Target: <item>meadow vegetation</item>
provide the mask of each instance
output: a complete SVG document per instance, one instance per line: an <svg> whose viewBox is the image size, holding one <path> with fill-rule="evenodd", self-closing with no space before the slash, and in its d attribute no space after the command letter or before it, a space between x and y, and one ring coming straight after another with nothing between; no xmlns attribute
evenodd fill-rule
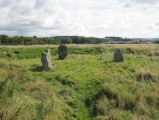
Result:
<svg viewBox="0 0 159 120"><path fill-rule="evenodd" d="M125 120L154 120L159 118L159 45L154 44L152 45L110 45L68 45L69 54L65 60L59 60L57 53L58 46L29 46L13 47L4 46L0 48L0 120ZM56 68L52 71L42 71L42 66L40 58L41 56L41 52L48 48L51 50L52 58L52 63L56 65ZM121 48L125 54L125 62L117 63L113 61L113 56L115 48Z"/></svg>

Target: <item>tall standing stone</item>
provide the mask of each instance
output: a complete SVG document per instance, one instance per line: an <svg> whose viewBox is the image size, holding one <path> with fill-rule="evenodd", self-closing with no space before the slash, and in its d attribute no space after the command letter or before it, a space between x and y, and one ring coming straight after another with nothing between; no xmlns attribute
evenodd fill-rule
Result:
<svg viewBox="0 0 159 120"><path fill-rule="evenodd" d="M52 64L51 63L51 54L49 49L45 50L47 51L42 52L41 59L42 64L43 66L43 70L52 70L53 68Z"/></svg>
<svg viewBox="0 0 159 120"><path fill-rule="evenodd" d="M58 52L59 58L60 59L62 60L66 58L68 54L68 49L66 45L62 44L60 44L58 48Z"/></svg>
<svg viewBox="0 0 159 120"><path fill-rule="evenodd" d="M124 60L125 60L123 51L121 49L117 48L114 52L114 61L117 62L124 62Z"/></svg>

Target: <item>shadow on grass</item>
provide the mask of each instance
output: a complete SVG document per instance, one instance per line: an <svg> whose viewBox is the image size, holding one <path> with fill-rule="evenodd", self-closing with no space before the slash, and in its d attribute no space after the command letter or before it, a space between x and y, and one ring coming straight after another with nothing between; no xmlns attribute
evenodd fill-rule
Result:
<svg viewBox="0 0 159 120"><path fill-rule="evenodd" d="M103 64L111 63L115 63L115 61L114 60L111 60L103 62Z"/></svg>
<svg viewBox="0 0 159 120"><path fill-rule="evenodd" d="M60 59L59 57L54 60L65 60L67 58Z"/></svg>
<svg viewBox="0 0 159 120"><path fill-rule="evenodd" d="M39 72L43 71L42 66L38 65L39 64L35 64L31 66L30 70L34 72Z"/></svg>

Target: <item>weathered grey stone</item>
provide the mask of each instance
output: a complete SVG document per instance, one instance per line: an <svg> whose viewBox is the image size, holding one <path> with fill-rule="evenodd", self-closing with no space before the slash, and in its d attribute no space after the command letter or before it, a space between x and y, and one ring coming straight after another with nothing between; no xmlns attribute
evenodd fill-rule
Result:
<svg viewBox="0 0 159 120"><path fill-rule="evenodd" d="M125 60L123 51L121 49L117 48L114 52L114 61L117 62L124 62Z"/></svg>
<svg viewBox="0 0 159 120"><path fill-rule="evenodd" d="M53 67L51 63L51 54L49 49L48 49L44 52L42 52L41 59L41 61L43 66L43 70L53 70Z"/></svg>
<svg viewBox="0 0 159 120"><path fill-rule="evenodd" d="M60 44L58 48L58 52L59 58L60 59L62 60L66 58L68 54L68 49L66 45L62 44Z"/></svg>

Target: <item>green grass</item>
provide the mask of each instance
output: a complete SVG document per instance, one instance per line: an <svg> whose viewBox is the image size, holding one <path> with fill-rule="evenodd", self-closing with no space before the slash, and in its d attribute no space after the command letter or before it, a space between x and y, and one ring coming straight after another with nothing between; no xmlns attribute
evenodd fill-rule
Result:
<svg viewBox="0 0 159 120"><path fill-rule="evenodd" d="M117 63L113 62L113 52L116 46L111 45L101 45L92 46L86 45L88 46L68 46L69 50L69 54L65 60L58 60L57 51L57 46L50 47L52 55L52 63L56 65L53 71L42 71L41 56L41 52L49 47L33 47L11 48L6 47L0 49L1 56L0 59L0 119L9 120L7 119L20 120L93 120L105 120L109 119L118 120L124 120L144 119L146 120L159 118L159 72L159 49L150 47L144 48L140 47L122 46L123 52L124 50L126 62Z"/></svg>

